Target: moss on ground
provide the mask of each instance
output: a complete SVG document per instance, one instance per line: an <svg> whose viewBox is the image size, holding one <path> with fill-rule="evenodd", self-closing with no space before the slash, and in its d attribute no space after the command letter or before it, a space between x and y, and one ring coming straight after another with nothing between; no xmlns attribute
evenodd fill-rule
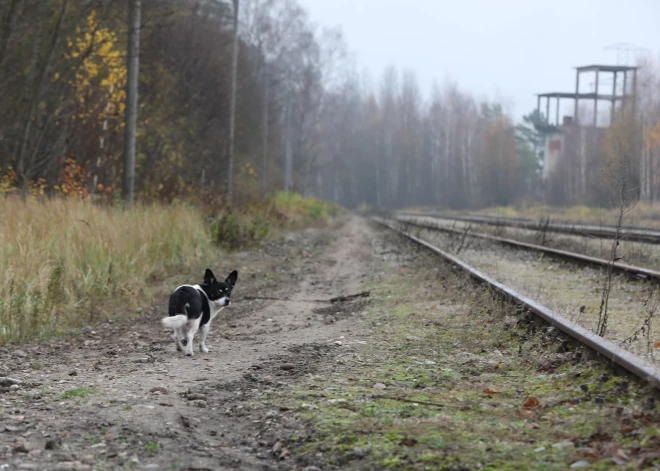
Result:
<svg viewBox="0 0 660 471"><path fill-rule="evenodd" d="M584 466L594 469L639 469L660 462L655 452L660 446L660 417L656 411L653 388L592 359L592 354L546 326L541 325L509 303L504 303L441 261L420 250L410 263L390 262L384 266L382 280L368 287L371 291L366 344L348 342L347 351L325 374L300 384L281 398L316 430L312 440L300 445L295 453L325 462L324 469L458 470L463 469L514 470L521 469L550 470Z"/></svg>

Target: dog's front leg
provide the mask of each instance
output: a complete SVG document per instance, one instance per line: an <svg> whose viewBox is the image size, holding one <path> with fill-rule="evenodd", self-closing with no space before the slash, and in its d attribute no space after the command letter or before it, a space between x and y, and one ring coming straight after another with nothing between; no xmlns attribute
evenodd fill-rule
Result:
<svg viewBox="0 0 660 471"><path fill-rule="evenodd" d="M208 323L204 325L203 325L200 330L200 351L204 353L208 353L208 350L205 344L206 338L209 332L210 328L210 324Z"/></svg>
<svg viewBox="0 0 660 471"><path fill-rule="evenodd" d="M200 325L201 318L189 321L188 325L187 336L187 341L185 353L186 355L191 356L193 355L193 340L196 333L199 328L199 323Z"/></svg>

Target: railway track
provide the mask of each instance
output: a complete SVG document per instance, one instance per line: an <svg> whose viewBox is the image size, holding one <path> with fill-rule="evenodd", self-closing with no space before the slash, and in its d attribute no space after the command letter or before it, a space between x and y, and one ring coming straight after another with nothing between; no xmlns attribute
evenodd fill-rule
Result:
<svg viewBox="0 0 660 471"><path fill-rule="evenodd" d="M618 346L614 343L597 335L514 290L464 262L457 257L420 238L413 235L395 226L396 219L374 216L374 221L389 229L398 233L419 245L439 255L462 269L479 282L483 283L513 302L520 305L527 311L532 313L544 321L593 350L609 361L613 362L622 368L659 389L660 389L660 370L649 362Z"/></svg>
<svg viewBox="0 0 660 471"><path fill-rule="evenodd" d="M438 213L428 212L413 213L409 212L397 212L398 215L431 217L445 220L488 225L496 227L506 227L538 231L542 230L552 233L557 233L590 237L612 239L616 237L616 227L608 225L602 225L564 221L535 221L530 219L509 217L456 215L452 216ZM629 241L653 244L660 244L660 230L639 226L625 226L619 230L619 237Z"/></svg>
<svg viewBox="0 0 660 471"><path fill-rule="evenodd" d="M524 242L518 241L513 239L475 232L467 232L463 230L447 227L427 221L421 221L417 218L412 216L396 216L394 219L400 222L422 228L460 235L464 235L492 241L499 243L523 249L536 251L569 260L601 267L606 267L610 265L609 260L572 252ZM643 279L648 279L656 282L660 282L660 271L653 270L624 263L615 262L611 264L614 270Z"/></svg>

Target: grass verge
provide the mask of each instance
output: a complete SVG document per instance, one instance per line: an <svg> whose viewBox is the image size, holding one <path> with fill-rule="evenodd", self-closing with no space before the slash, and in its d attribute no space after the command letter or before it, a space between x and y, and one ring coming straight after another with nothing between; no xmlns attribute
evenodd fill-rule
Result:
<svg viewBox="0 0 660 471"><path fill-rule="evenodd" d="M276 232L322 222L339 212L338 207L296 195L279 194L265 201L210 217L196 207L184 204L170 205L136 205L131 208L104 207L72 198L41 201L6 198L2 201L5 217L0 220L0 343L19 343L48 337L111 317L118 318L133 312L135 307L151 303L154 297L153 283L184 271L199 271L202 263L212 264L218 258L217 247L232 249L258 242Z"/></svg>
<svg viewBox="0 0 660 471"><path fill-rule="evenodd" d="M324 222L331 217L337 216L341 210L338 206L312 198L304 198L297 194L280 192L267 199L256 202L230 212L222 212L218 215L209 216L210 225L213 233L213 238L220 246L230 249L235 249L247 247L264 239L275 233L285 230L294 230L307 226Z"/></svg>

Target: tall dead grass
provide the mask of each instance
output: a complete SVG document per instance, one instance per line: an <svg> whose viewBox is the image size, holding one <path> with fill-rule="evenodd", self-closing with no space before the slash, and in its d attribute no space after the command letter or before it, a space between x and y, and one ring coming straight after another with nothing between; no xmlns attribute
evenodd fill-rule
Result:
<svg viewBox="0 0 660 471"><path fill-rule="evenodd" d="M188 206L137 206L127 209L99 207L84 201L56 199L44 202L7 198L0 200L0 241L0 342L18 342L45 336L89 321L94 314L95 302L101 300L128 301L142 295L151 277L163 275L173 267L188 266L210 255L213 248L211 234L200 212Z"/></svg>

